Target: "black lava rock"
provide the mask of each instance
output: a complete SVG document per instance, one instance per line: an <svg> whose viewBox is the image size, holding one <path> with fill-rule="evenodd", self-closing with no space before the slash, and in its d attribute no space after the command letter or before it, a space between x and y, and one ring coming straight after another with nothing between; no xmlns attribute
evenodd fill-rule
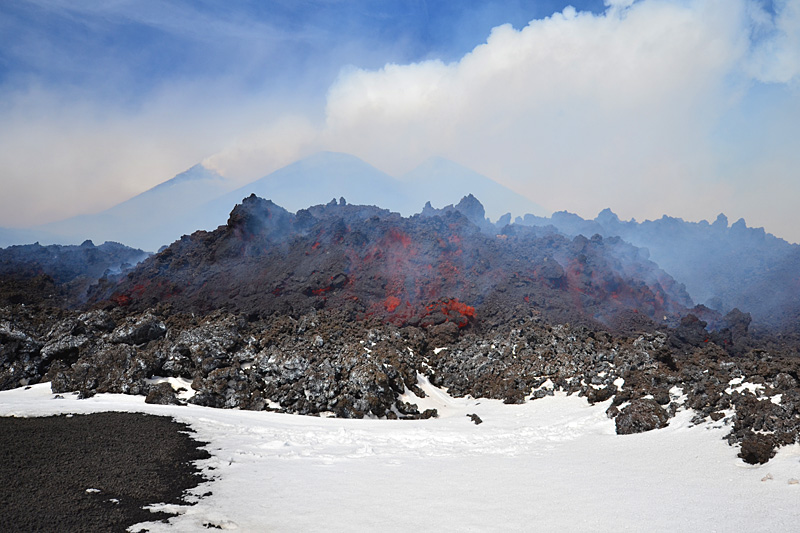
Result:
<svg viewBox="0 0 800 533"><path fill-rule="evenodd" d="M635 399L627 406L621 410L615 421L617 434L627 434L640 433L664 427L668 424L668 414L654 399Z"/></svg>

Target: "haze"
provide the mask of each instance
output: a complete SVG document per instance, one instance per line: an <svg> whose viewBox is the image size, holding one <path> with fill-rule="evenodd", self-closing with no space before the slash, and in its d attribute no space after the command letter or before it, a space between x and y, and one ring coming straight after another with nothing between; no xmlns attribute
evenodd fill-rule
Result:
<svg viewBox="0 0 800 533"><path fill-rule="evenodd" d="M800 149L800 0L620 0L565 2L286 1L221 3L126 1L109 3L34 0L0 3L0 227L24 227L109 208L201 162L241 185L322 149L350 153L395 176L407 172L432 156L441 156L484 174L551 210L568 210L590 218L608 206L623 218L650 219L666 214L690 220L713 219L721 212L794 242L800 241L799 188Z"/></svg>

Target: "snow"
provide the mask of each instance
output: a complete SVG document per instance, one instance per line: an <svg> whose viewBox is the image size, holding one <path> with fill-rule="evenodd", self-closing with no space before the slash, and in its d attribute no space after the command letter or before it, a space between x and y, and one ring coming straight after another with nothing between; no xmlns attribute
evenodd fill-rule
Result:
<svg viewBox="0 0 800 533"><path fill-rule="evenodd" d="M670 399L679 405L684 405L687 399L688 399L688 395L684 393L683 389L677 386L673 386L669 391Z"/></svg>
<svg viewBox="0 0 800 533"><path fill-rule="evenodd" d="M212 492L193 506L167 507L181 513L167 524L154 522L145 526L152 532L205 531L207 525L238 531L453 531L574 530L665 531L687 530L718 531L785 531L794 529L800 518L800 446L783 447L767 465L745 465L722 438L729 429L720 423L691 426L692 411L680 410L667 428L637 435L615 436L613 421L606 417L607 402L591 406L582 398L560 393L520 405L506 405L494 400L451 397L421 378L420 385L428 397L419 399L407 391L406 400L415 400L421 410L432 406L440 410L439 419L412 421L331 419L260 412L144 404L142 397L102 394L81 401L73 394L56 400L47 383L0 393L0 415L30 416L115 410L168 415L190 424L213 457L198 463L213 480L192 491L195 495ZM484 422L476 426L467 415L477 413Z"/></svg>
<svg viewBox="0 0 800 533"><path fill-rule="evenodd" d="M534 391L541 390L552 391L555 389L555 385L550 378L547 378L540 386L532 389L531 393L536 392Z"/></svg>
<svg viewBox="0 0 800 533"><path fill-rule="evenodd" d="M765 389L764 384L757 384L743 381L744 378L740 377L729 380L729 387L724 391L728 394L731 394L735 391L740 393L747 391L752 393L757 396Z"/></svg>
<svg viewBox="0 0 800 533"><path fill-rule="evenodd" d="M159 377L155 376L152 378L144 380L150 385L162 383L164 382L169 383L179 399L188 400L195 395L195 391L191 388L192 381L186 378L166 377Z"/></svg>

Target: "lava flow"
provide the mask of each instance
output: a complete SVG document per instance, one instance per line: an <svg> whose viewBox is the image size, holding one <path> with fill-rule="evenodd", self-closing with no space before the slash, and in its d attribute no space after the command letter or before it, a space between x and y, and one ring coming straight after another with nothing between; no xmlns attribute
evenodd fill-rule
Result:
<svg viewBox="0 0 800 533"><path fill-rule="evenodd" d="M140 265L116 285L109 283L96 288L92 298L136 308L167 301L176 308L200 312L221 308L262 317L276 312L294 314L327 307L341 309L355 318L375 318L396 324L431 327L450 322L463 329L484 322L502 322L520 311L578 323L611 323L619 313L635 311L652 318L679 313L691 304L687 294L667 274L629 250L630 246L618 240L570 238L546 230L508 225L499 239L496 227L486 228L481 205L472 199L466 216L458 207L442 210L426 209L424 214L408 218L373 207L333 203L310 207L294 215L269 201L251 196L233 209L227 225L210 232L197 232L176 242Z"/></svg>

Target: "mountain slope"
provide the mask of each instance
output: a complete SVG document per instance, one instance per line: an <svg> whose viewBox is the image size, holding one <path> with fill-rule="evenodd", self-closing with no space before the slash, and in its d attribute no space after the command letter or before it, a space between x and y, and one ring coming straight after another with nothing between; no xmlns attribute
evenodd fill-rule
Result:
<svg viewBox="0 0 800 533"><path fill-rule="evenodd" d="M484 206L487 216L494 222L509 211L514 216L528 214L541 215L547 213L544 208L527 198L472 170L440 157L433 157L400 178L408 190L408 194L423 204L429 200L435 208L455 203L461 198L471 194L479 199Z"/></svg>
<svg viewBox="0 0 800 533"><path fill-rule="evenodd" d="M62 239L47 232L30 228L6 228L0 227L0 248L4 248L9 246L27 244L38 242L51 243L61 243Z"/></svg>
<svg viewBox="0 0 800 533"><path fill-rule="evenodd" d="M198 229L211 230L225 223L231 207L251 194L270 199L293 212L311 205L323 204L344 197L348 202L363 205L376 205L407 216L420 212L427 201L438 207L457 202L461 197L472 194L485 203L487 214L493 221L509 211L516 214L545 212L541 207L484 176L445 159L433 158L398 180L352 155L332 152L319 152L275 171L251 183L233 190L233 184L214 171L199 164L163 183L100 213L78 216L30 229L0 230L0 246L40 241L44 243L77 244L87 239L98 241L113 241L152 251Z"/></svg>
<svg viewBox="0 0 800 533"><path fill-rule="evenodd" d="M188 217L197 229L211 230L226 222L231 207L252 194L269 199L293 212L311 205L324 204L343 197L349 202L367 205L376 205L410 215L413 203L407 196L399 181L352 155L332 152L320 152L275 171L257 180L206 203Z"/></svg>
<svg viewBox="0 0 800 533"><path fill-rule="evenodd" d="M198 164L183 173L101 213L77 216L66 220L44 225L38 228L55 236L64 242L75 243L86 239L122 242L131 246L153 251L186 233L190 233L195 230L187 216L199 206L231 189L231 183L217 173Z"/></svg>
<svg viewBox="0 0 800 533"><path fill-rule="evenodd" d="M320 152L280 169L221 198L227 209L251 194L270 199L292 212L314 205L327 203L333 199L345 198L349 203L365 205L376 205L386 209L402 212L406 212L410 206L399 181L356 157L348 154L332 152Z"/></svg>

